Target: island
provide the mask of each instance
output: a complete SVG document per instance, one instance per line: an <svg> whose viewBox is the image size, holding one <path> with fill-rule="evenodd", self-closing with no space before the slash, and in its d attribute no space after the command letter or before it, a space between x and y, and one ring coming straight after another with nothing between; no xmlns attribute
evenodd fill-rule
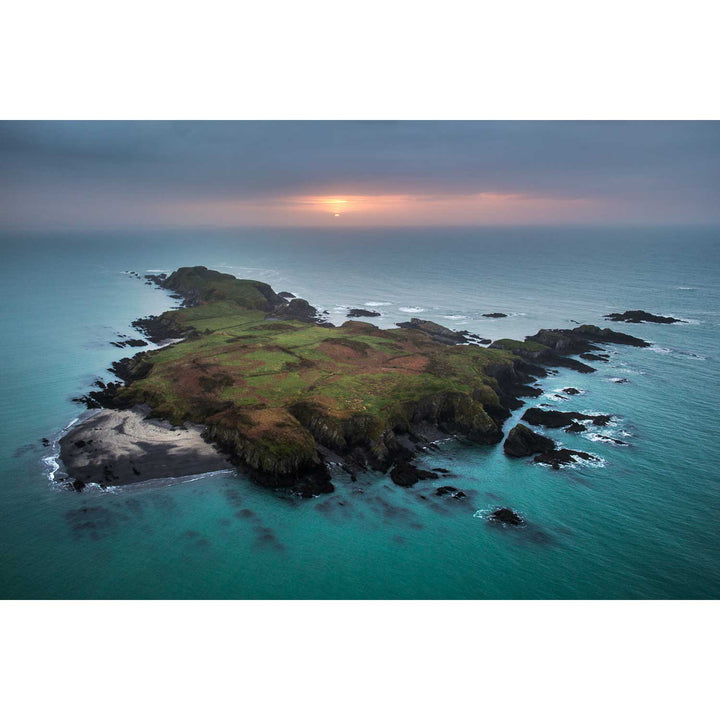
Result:
<svg viewBox="0 0 720 720"><path fill-rule="evenodd" d="M304 299L273 291L270 285L195 266L144 278L182 299L183 307L133 322L152 342L168 344L116 362L112 367L120 382L101 383L80 400L99 411L73 428L60 441L60 458L68 479L109 485L140 481L164 473L180 475L238 466L255 481L270 488L286 488L306 498L333 491L333 476L343 472L350 478L366 467L389 475L397 485L409 486L439 474L417 467L416 457L431 441L455 435L477 444L496 444L503 440L503 426L512 411L523 405L522 397L536 397L543 392L534 382L548 374L546 366L561 365L589 373L594 369L568 356L599 349L595 342L647 346L644 340L587 324L568 330L542 330L524 341L502 340L483 348L484 339L416 318L393 329L381 329L364 321L350 320L335 328ZM557 426L578 418L529 416L526 422Z"/></svg>

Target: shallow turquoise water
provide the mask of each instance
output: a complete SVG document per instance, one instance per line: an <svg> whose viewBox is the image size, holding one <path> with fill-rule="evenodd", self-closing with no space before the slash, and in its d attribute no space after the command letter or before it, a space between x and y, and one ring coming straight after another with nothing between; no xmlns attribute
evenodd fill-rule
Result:
<svg viewBox="0 0 720 720"><path fill-rule="evenodd" d="M489 229L186 232L108 236L7 237L2 240L0 329L5 340L0 415L3 454L0 466L0 596L32 598L720 598L719 473L715 456L720 348L719 231L694 228L623 230ZM341 321L345 308L378 302L383 326L417 315L492 338L525 336L542 327L572 327L571 321L599 323L608 311L640 308L686 318L688 324L615 326L654 342L652 349L611 347L612 361L590 376L563 371L540 382L548 393L571 384L585 392L569 399L537 398L564 408L613 413L618 421L607 432L630 443L626 448L554 431L547 432L566 446L593 452L602 462L558 471L505 457L500 447L480 448L455 441L444 443L426 463L450 469L454 476L405 490L370 472L354 483L338 475L335 494L306 502L277 495L229 472L169 486L139 486L121 491L77 494L56 490L48 479L40 437L53 437L80 412L70 399L86 390L111 362L128 353L108 345L117 333L129 333L132 319L174 306L167 294L128 276L123 271L169 270L187 264L203 264L300 294ZM526 515L528 525L520 530L491 527L481 515L496 505L509 505ZM471 495L466 502L434 497L433 486L452 484ZM494 321L480 316L495 310L511 316Z"/></svg>

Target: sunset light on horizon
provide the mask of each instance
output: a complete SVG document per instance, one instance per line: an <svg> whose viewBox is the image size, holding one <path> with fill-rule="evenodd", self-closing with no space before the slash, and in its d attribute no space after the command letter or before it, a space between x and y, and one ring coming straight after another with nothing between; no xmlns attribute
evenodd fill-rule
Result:
<svg viewBox="0 0 720 720"><path fill-rule="evenodd" d="M720 222L716 167L711 161L720 145L717 123L545 122L440 122L134 122L21 122L0 126L3 185L3 225L10 229L160 227L279 227L464 226L550 224L641 224L677 223L710 224Z"/></svg>

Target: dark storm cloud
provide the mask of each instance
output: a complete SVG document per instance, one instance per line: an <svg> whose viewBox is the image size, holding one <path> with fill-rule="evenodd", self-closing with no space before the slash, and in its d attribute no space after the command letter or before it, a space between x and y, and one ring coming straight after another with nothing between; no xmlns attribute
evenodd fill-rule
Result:
<svg viewBox="0 0 720 720"><path fill-rule="evenodd" d="M543 198L581 198L621 203L628 218L638 221L669 220L712 222L720 220L720 123L656 122L78 122L0 122L0 179L9 199L2 211L15 224L23 224L23 214L58 203L69 217L82 212L82 204L92 203L122 224L123 203L215 199L247 200L322 193L339 194L435 194L514 193Z"/></svg>

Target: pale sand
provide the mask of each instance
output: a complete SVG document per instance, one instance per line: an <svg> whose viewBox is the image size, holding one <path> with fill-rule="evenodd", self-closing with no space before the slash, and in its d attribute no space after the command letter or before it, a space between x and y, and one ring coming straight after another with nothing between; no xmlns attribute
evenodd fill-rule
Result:
<svg viewBox="0 0 720 720"><path fill-rule="evenodd" d="M229 469L233 467L227 459L201 437L202 426L173 427L168 423L146 418L148 407L128 410L102 410L72 428L60 441L60 458L65 470L72 478L87 483L95 482L105 485L122 485L152 479L181 477L219 470Z"/></svg>

